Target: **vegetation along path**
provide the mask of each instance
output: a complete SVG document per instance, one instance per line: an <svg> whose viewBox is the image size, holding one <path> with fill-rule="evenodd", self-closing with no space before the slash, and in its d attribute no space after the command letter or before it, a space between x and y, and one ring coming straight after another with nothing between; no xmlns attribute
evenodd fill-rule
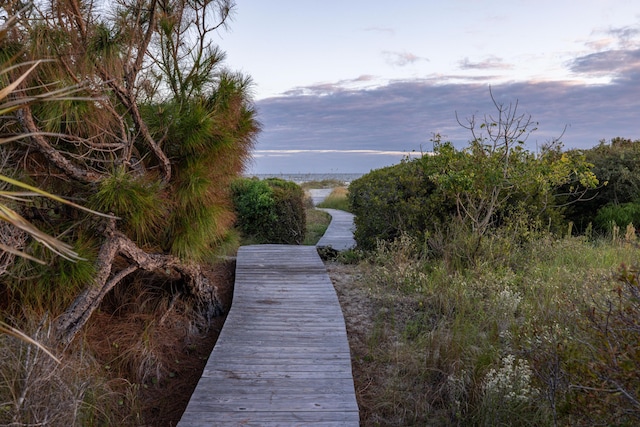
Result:
<svg viewBox="0 0 640 427"><path fill-rule="evenodd" d="M359 417L344 319L335 291L315 247L282 245L254 245L241 247L238 252L233 303L216 345L178 426L259 425L295 425L358 426Z"/></svg>

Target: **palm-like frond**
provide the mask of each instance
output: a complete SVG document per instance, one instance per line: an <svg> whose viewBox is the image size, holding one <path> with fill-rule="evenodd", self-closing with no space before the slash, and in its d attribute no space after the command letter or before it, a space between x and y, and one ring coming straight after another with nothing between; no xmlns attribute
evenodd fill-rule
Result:
<svg viewBox="0 0 640 427"><path fill-rule="evenodd" d="M4 99L8 97L27 77L42 61L35 61L31 67L12 83L0 90L0 99ZM11 110L7 110L4 103L0 105L0 114L5 114ZM15 66L7 68L9 69L1 71L0 70L0 74L3 74L7 72L12 68L17 67Z"/></svg>
<svg viewBox="0 0 640 427"><path fill-rule="evenodd" d="M4 204L0 204L0 220L5 221L26 232L50 250L66 259L75 260L81 259L77 253L73 250L71 246L40 230L34 226L15 211ZM27 255L15 250L14 252L21 256Z"/></svg>
<svg viewBox="0 0 640 427"><path fill-rule="evenodd" d="M14 195L19 196L26 196L30 195L37 196L43 196L53 200L90 213L108 218L115 218L111 215L105 214L82 206L33 186L24 183L6 176L0 175L0 180L29 191L28 193L8 192L0 192L0 196Z"/></svg>
<svg viewBox="0 0 640 427"><path fill-rule="evenodd" d="M0 76L27 65L29 68L6 86L0 89L0 116L30 104L36 101L40 101L70 97L80 89L76 87L65 88L47 92L42 95L28 97L18 100L8 99L11 94L18 89L31 72L37 68L43 61L39 60L32 62L7 66L0 70ZM0 203L0 221L5 221L27 233L55 253L69 260L77 260L81 259L71 246L41 231L11 208L5 204ZM0 192L0 197L13 200L24 200L25 197L42 196L67 205L99 215L111 217L86 208L55 195L6 176L0 174L0 180L19 188L28 192L18 192L4 191ZM0 243L0 250L42 263L42 261L16 249ZM26 137L25 133L4 138L0 137L0 144ZM0 38L5 33L6 25L0 28Z"/></svg>
<svg viewBox="0 0 640 427"><path fill-rule="evenodd" d="M19 330L11 326L0 320L0 332L19 339L25 342L36 346L37 347L57 362L60 363L60 360L48 350L44 346L33 339Z"/></svg>

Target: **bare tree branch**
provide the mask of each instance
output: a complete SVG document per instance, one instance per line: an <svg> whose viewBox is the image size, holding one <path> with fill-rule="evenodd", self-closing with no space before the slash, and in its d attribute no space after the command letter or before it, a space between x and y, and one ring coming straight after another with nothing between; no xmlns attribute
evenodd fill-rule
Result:
<svg viewBox="0 0 640 427"><path fill-rule="evenodd" d="M96 182L103 178L102 175L84 168L78 166L74 164L66 158L46 140L37 126L33 118L30 107L25 107L18 112L18 117L24 127L31 135L31 139L35 144L39 151L43 153L51 162L71 177L82 182Z"/></svg>

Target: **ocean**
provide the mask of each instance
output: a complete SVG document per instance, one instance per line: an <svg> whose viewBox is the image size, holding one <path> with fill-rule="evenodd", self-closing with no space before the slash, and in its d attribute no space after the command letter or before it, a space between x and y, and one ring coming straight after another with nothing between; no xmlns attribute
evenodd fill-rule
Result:
<svg viewBox="0 0 640 427"><path fill-rule="evenodd" d="M296 174L259 174L251 175L260 179L273 178L278 178L289 181L292 181L298 184L313 181L319 181L331 179L341 181L347 184L364 175L364 173L300 173Z"/></svg>

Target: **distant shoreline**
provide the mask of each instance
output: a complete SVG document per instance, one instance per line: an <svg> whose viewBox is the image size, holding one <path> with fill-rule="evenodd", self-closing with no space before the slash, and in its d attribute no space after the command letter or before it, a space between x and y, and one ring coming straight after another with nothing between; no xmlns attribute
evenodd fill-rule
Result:
<svg viewBox="0 0 640 427"><path fill-rule="evenodd" d="M331 179L349 183L358 178L364 175L364 173L298 173L294 174L282 173L277 173L273 174L249 174L246 176L253 176L261 179L274 178L278 178L294 182L298 184L301 184L306 182L327 180Z"/></svg>

